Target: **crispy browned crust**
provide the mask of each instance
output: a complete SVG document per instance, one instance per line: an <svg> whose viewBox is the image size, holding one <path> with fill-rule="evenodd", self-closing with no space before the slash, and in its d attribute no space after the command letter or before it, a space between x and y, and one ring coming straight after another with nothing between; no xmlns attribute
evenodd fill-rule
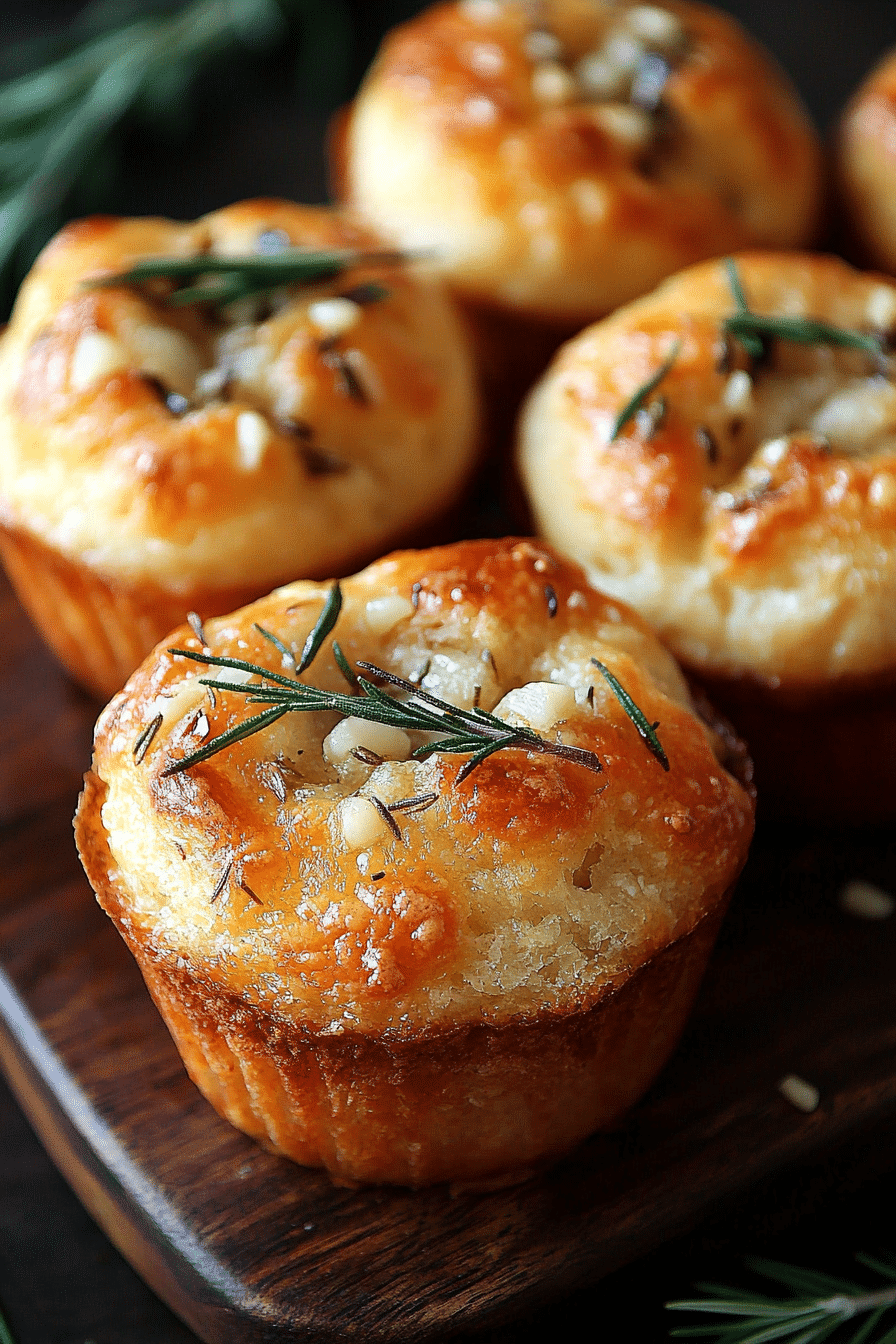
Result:
<svg viewBox="0 0 896 1344"><path fill-rule="evenodd" d="M701 705L702 727L672 661L638 617L590 587L582 570L526 538L395 553L344 582L337 635L345 654L407 677L434 663L441 693L513 716L514 694L562 694L561 718L539 720L545 733L599 755L599 774L567 756L517 749L494 754L464 776L457 756L350 759L345 773L325 751L329 721L298 715L271 732L240 740L188 771L171 773L195 728L206 741L255 711L245 697L209 691L202 668L161 646L107 708L97 728L94 760L75 825L89 880L132 950L196 1082L222 1114L275 1149L347 1182L492 1181L552 1159L596 1128L612 1124L650 1083L677 1040L750 839L754 815L749 761L737 740ZM281 669L284 643L300 648L320 610L321 586L296 583L232 615L171 637L180 648ZM589 685L593 655L614 666L651 722L659 721L671 768L664 771L607 685ZM412 798L431 789L426 810L396 812L402 825L354 836L344 828L345 808ZM345 684L327 647L317 655L314 683L332 689ZM371 604L398 603L395 623L376 633Z"/></svg>
<svg viewBox="0 0 896 1344"><path fill-rule="evenodd" d="M860 244L867 262L896 274L896 54L895 50L888 53L868 76L855 94L843 115L837 136L836 153L837 178L848 229Z"/></svg>
<svg viewBox="0 0 896 1344"><path fill-rule="evenodd" d="M79 804L77 832L81 859L100 900L131 949L194 1082L217 1110L239 1129L303 1165L325 1167L336 1183L391 1183L420 1186L441 1181L476 1182L527 1174L532 1168L558 1158L595 1130L611 1127L646 1090L673 1051L699 987L731 891L716 899L698 925L615 986L605 985L592 1001L564 1012L546 1012L497 1024L464 1023L404 1033L326 1035L254 1008L171 955L160 955L143 929L129 918L126 898L118 886L100 815L106 785L90 772Z"/></svg>

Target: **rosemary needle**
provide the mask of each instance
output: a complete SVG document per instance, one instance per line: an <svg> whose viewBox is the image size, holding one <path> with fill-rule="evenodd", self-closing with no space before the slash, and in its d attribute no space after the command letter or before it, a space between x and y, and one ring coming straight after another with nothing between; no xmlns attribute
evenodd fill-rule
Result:
<svg viewBox="0 0 896 1344"><path fill-rule="evenodd" d="M766 340L777 339L805 345L826 345L861 350L877 356L885 353L886 345L881 337L855 330L841 327L808 317L763 315L754 313L748 306L737 267L733 258L727 257L724 263L738 312L724 320L724 330L727 335L738 339L750 356L759 360L766 354Z"/></svg>
<svg viewBox="0 0 896 1344"><path fill-rule="evenodd" d="M670 768L669 761L655 730L658 725L652 725L616 677L602 662L592 657L591 662L602 674L648 748L660 763L664 771L668 772Z"/></svg>
<svg viewBox="0 0 896 1344"><path fill-rule="evenodd" d="M166 768L164 776L177 774L213 756L230 745L269 726L289 712L331 711L408 730L445 734L440 740L417 747L412 755L419 759L435 753L470 754L471 758L458 774L459 783L479 764L496 751L513 748L553 755L577 763L599 774L603 765L594 751L544 739L528 727L512 725L481 709L463 710L428 693L412 683L365 661L357 666L409 697L403 700L379 688L369 678L358 676L359 695L326 691L289 678L247 661L171 648L170 653L207 665L229 668L261 678L260 683L236 683L200 678L200 683L222 691L245 695L249 704L268 705L266 709L230 729Z"/></svg>
<svg viewBox="0 0 896 1344"><path fill-rule="evenodd" d="M612 425L609 442L614 442L624 427L646 403L670 371L680 354L681 342L676 339L667 357L653 375L640 385L618 414Z"/></svg>
<svg viewBox="0 0 896 1344"><path fill-rule="evenodd" d="M188 257L164 256L143 258L126 271L91 279L86 283L89 288L134 287L159 279L198 282L174 289L164 300L170 306L183 306L195 303L226 305L289 285L308 286L331 280L360 265L400 265L407 260L406 255L395 250L361 251L350 249L321 249L287 248L275 253L238 256L220 256L201 254ZM386 297L387 291L382 287L376 287L377 298Z"/></svg>

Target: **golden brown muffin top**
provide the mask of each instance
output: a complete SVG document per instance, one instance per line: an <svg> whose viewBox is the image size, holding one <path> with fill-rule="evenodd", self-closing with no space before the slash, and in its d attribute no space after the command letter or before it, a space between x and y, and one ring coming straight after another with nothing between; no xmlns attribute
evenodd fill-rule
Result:
<svg viewBox="0 0 896 1344"><path fill-rule="evenodd" d="M521 462L538 524L551 542L589 566L596 580L650 618L681 659L703 669L813 687L848 678L893 674L896 658L896 383L891 334L896 330L896 286L878 276L860 274L836 258L752 253L732 263L749 308L759 316L820 322L870 341L876 350L844 348L823 337L806 343L772 337L756 360L725 326L740 308L726 263L713 261L685 272L567 344L530 400L521 435ZM616 424L631 397L663 373L638 411Z"/></svg>
<svg viewBox="0 0 896 1344"><path fill-rule="evenodd" d="M370 229L328 209L261 199L237 204L187 225L159 219L94 218L69 226L46 248L23 286L0 350L0 510L5 521L110 575L180 589L258 584L259 591L295 575L339 572L445 506L463 485L475 453L477 402L467 345L449 301L410 267L366 260L335 279L302 289L289 288L225 307L168 305L169 284L91 288L90 280L120 273L145 257L250 256L290 247L383 251Z"/></svg>
<svg viewBox="0 0 896 1344"><path fill-rule="evenodd" d="M426 736L320 712L293 714L178 774L170 766L257 710L225 685L234 672L205 667L159 648L109 706L98 724L92 788L79 819L81 853L110 913L158 957L183 963L240 998L317 1030L386 1030L398 1035L587 1005L622 982L658 950L690 931L728 888L743 863L752 828L752 798L720 762L730 747L695 714L678 668L638 617L592 589L582 571L534 542L508 540L393 554L343 583L344 604L337 625L301 681L331 690L348 689L331 653L335 637L353 666L363 659L414 682L446 702L493 711L506 722L528 725L545 739L598 753L602 773L560 755L514 748L498 751L461 778L470 754L411 757ZM282 673L290 663L261 631L298 650L317 619L328 590L303 582L204 627L205 645L186 627L165 644L244 659ZM591 659L608 666L656 729L668 759L666 772ZM200 683L210 669L213 690Z"/></svg>
<svg viewBox="0 0 896 1344"><path fill-rule="evenodd" d="M433 247L438 269L467 296L559 320L591 320L654 286L662 277L702 257L752 245L794 246L808 242L814 229L820 181L818 144L795 94L769 58L729 17L705 5L675 1L660 6L609 3L605 0L553 0L541 5L474 1L434 6L390 34L357 98L347 129L342 167L347 197L385 232L408 245Z"/></svg>

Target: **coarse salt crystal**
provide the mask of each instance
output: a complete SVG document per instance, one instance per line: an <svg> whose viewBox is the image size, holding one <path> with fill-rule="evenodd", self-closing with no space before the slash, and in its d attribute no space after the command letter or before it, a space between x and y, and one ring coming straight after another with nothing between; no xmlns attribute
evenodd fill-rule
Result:
<svg viewBox="0 0 896 1344"><path fill-rule="evenodd" d="M796 1075L791 1074L782 1078L778 1084L778 1090L787 1101L797 1109L805 1113L810 1114L818 1108L820 1101L820 1092L814 1085Z"/></svg>
<svg viewBox="0 0 896 1344"><path fill-rule="evenodd" d="M838 903L845 912L862 919L871 920L880 920L892 916L896 907L896 899L889 893L871 883L857 878L845 884L839 892Z"/></svg>

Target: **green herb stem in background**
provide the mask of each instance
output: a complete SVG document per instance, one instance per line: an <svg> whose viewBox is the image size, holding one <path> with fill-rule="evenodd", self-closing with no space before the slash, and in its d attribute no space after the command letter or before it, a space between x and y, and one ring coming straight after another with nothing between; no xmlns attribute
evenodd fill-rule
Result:
<svg viewBox="0 0 896 1344"><path fill-rule="evenodd" d="M68 201L87 173L109 160L113 133L132 113L170 130L172 111L180 108L199 75L232 53L269 50L294 29L302 35L304 71L317 71L346 68L351 25L343 0L327 0L326 6L307 0L195 0L177 8L132 2L95 5L66 38L19 49L24 71L0 80L0 277L22 269L65 215ZM3 70L15 68L16 51L4 53ZM39 51L50 58L34 67Z"/></svg>
<svg viewBox="0 0 896 1344"><path fill-rule="evenodd" d="M896 1257L875 1258L858 1253L856 1259L883 1280L883 1286L870 1288L859 1283L811 1270L761 1259L747 1261L748 1267L761 1276L790 1290L793 1295L785 1299L715 1284L698 1284L706 1297L666 1303L668 1310L716 1316L721 1319L707 1325L694 1325L671 1330L672 1337L713 1339L718 1344L762 1344L774 1340L789 1340L791 1344L818 1344L829 1337L838 1344L896 1344L896 1324L887 1319L896 1305Z"/></svg>

